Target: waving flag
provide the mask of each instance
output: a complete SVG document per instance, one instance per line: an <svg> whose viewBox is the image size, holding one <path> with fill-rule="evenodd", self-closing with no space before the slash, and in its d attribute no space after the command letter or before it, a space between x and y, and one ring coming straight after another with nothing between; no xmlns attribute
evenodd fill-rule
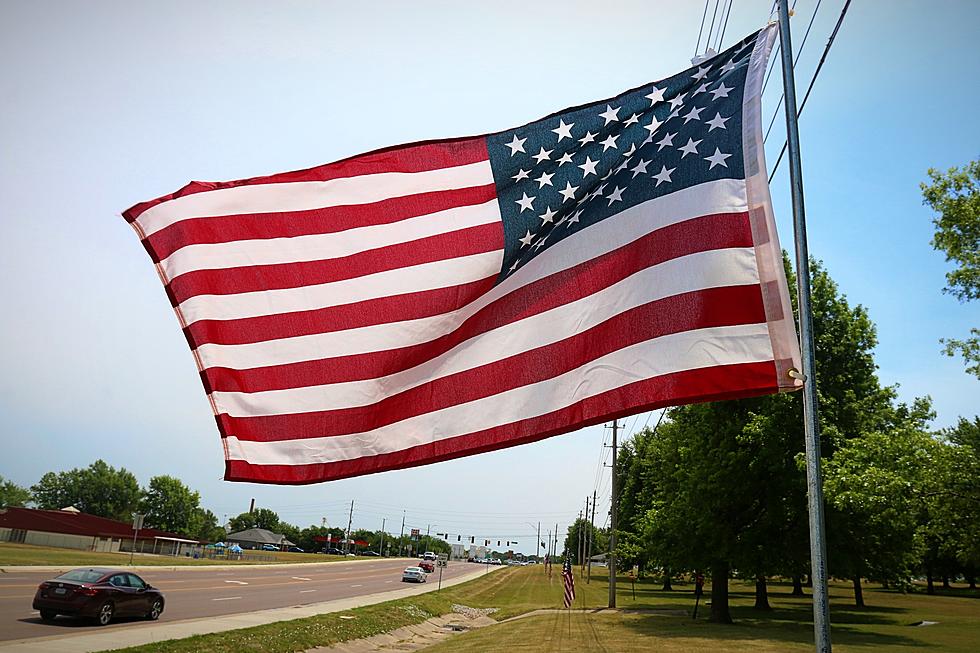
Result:
<svg viewBox="0 0 980 653"><path fill-rule="evenodd" d="M563 599L565 608L570 608L574 601L575 595L574 576L570 561L570 557L566 555L562 570L563 588Z"/></svg>
<svg viewBox="0 0 980 653"><path fill-rule="evenodd" d="M193 182L176 193L134 206L125 213L156 266L197 362L224 445L227 480L278 483L309 483L429 463L529 442L655 407L796 389L787 371L800 363L765 175L761 134L760 87L775 29L769 27L714 58L673 77L510 130L483 136L400 146L301 171L223 183Z"/></svg>

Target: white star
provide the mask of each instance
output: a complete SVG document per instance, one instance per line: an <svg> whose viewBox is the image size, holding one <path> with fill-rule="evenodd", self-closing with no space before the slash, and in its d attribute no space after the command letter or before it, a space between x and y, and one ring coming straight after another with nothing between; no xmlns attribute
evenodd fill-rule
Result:
<svg viewBox="0 0 980 653"><path fill-rule="evenodd" d="M626 189L619 189L618 184L611 193L609 197L609 201L607 206L609 206L616 201L622 201L622 192Z"/></svg>
<svg viewBox="0 0 980 653"><path fill-rule="evenodd" d="M654 116L651 120L651 124L644 126L648 131L651 136L663 123L661 122Z"/></svg>
<svg viewBox="0 0 980 653"><path fill-rule="evenodd" d="M521 213L525 210L529 209L533 209L533 202L537 197L527 197L526 193L522 193L523 198L514 202L521 206Z"/></svg>
<svg viewBox="0 0 980 653"><path fill-rule="evenodd" d="M544 236L536 241L532 247L535 249L540 249L544 244L547 239L547 236Z"/></svg>
<svg viewBox="0 0 980 653"><path fill-rule="evenodd" d="M641 158L640 162L633 168L630 170L634 173L633 178L642 173L644 174L647 173L647 165L651 162L645 160Z"/></svg>
<svg viewBox="0 0 980 653"><path fill-rule="evenodd" d="M622 153L622 156L626 157L627 159L633 155L636 151L636 145L634 142L627 151Z"/></svg>
<svg viewBox="0 0 980 653"><path fill-rule="evenodd" d="M667 146L674 146L672 141L673 137L677 135L677 133L670 133L668 132L661 141L657 141L658 146L658 152Z"/></svg>
<svg viewBox="0 0 980 653"><path fill-rule="evenodd" d="M699 67L695 74L692 75L692 79L699 81L709 72L710 68L704 67Z"/></svg>
<svg viewBox="0 0 980 653"><path fill-rule="evenodd" d="M609 105L607 103L607 110L604 112L599 114L605 121L604 126L608 125L611 122L619 120L617 115L620 107L614 109Z"/></svg>
<svg viewBox="0 0 980 653"><path fill-rule="evenodd" d="M620 165L615 168L613 172L618 173L627 168L628 164L629 164L629 160L628 159L623 161Z"/></svg>
<svg viewBox="0 0 980 653"><path fill-rule="evenodd" d="M704 108L692 107L691 110L683 116L685 118L684 123L685 124L691 120L700 119L700 112L704 110Z"/></svg>
<svg viewBox="0 0 980 653"><path fill-rule="evenodd" d="M572 224L579 222L579 218L583 212L583 210L577 210L574 214L569 217L567 221L566 228L570 228Z"/></svg>
<svg viewBox="0 0 980 653"><path fill-rule="evenodd" d="M666 166L662 166L662 170L657 174L652 177L657 180L657 187L664 182L671 182L671 175L677 168L673 168L668 170Z"/></svg>
<svg viewBox="0 0 980 653"><path fill-rule="evenodd" d="M651 106L663 101L665 89L660 89L654 86L651 93L645 96L651 102Z"/></svg>
<svg viewBox="0 0 980 653"><path fill-rule="evenodd" d="M527 171L520 169L518 173L512 177L515 181L519 181L523 179L529 179L529 171Z"/></svg>
<svg viewBox="0 0 980 653"><path fill-rule="evenodd" d="M557 213L556 211L552 211L549 205L544 213L540 217L543 223L541 224L552 223L554 217Z"/></svg>
<svg viewBox="0 0 980 653"><path fill-rule="evenodd" d="M716 100L721 97L726 98L728 97L728 92L735 89L732 87L726 87L724 82L722 81L720 86L711 91L712 96L712 100Z"/></svg>
<svg viewBox="0 0 980 653"><path fill-rule="evenodd" d="M721 67L720 72L722 76L735 69L735 65L733 61L729 60Z"/></svg>
<svg viewBox="0 0 980 653"><path fill-rule="evenodd" d="M518 151L523 153L525 151L523 147L524 142L526 142L527 138L519 139L515 133L513 141L505 145L511 149L511 156L515 155Z"/></svg>
<svg viewBox="0 0 980 653"><path fill-rule="evenodd" d="M557 142L561 142L562 138L572 138L571 133L571 129L574 125L574 123L568 124L566 125L560 118L560 124L556 129L550 130L558 136Z"/></svg>
<svg viewBox="0 0 980 653"><path fill-rule="evenodd" d="M527 246L531 244L534 239L535 235L528 230L525 236L517 240L522 243L522 248Z"/></svg>
<svg viewBox="0 0 980 653"><path fill-rule="evenodd" d="M583 147L586 143L594 142L595 138L595 134L589 131L578 141Z"/></svg>
<svg viewBox="0 0 980 653"><path fill-rule="evenodd" d="M539 153L531 157L535 159L539 163L550 159L550 155L554 150L546 150L541 146Z"/></svg>
<svg viewBox="0 0 980 653"><path fill-rule="evenodd" d="M605 140L600 142L603 146L603 152L611 148L619 149L616 143L618 136L614 136L610 134Z"/></svg>
<svg viewBox="0 0 980 653"><path fill-rule="evenodd" d="M638 123L639 119L638 115L634 112L623 124L624 127L634 124Z"/></svg>
<svg viewBox="0 0 980 653"><path fill-rule="evenodd" d="M716 128L727 129L724 123L732 117L722 118L719 113L716 113L716 117L710 120L705 124L711 125L709 132Z"/></svg>
<svg viewBox="0 0 980 653"><path fill-rule="evenodd" d="M553 177L555 173L549 174L545 172L542 172L541 176L534 180L539 183L539 188L546 186L544 185L552 186L551 178Z"/></svg>
<svg viewBox="0 0 980 653"><path fill-rule="evenodd" d="M689 154L698 154L697 145L701 143L703 140L694 141L689 137L688 143L678 149L684 153L681 157L682 159Z"/></svg>
<svg viewBox="0 0 980 653"><path fill-rule="evenodd" d="M692 93L692 97L700 93L707 91L710 84L706 82L702 84Z"/></svg>
<svg viewBox="0 0 980 653"><path fill-rule="evenodd" d="M558 163L559 167L564 164L572 162L572 155L570 152L566 152L558 159Z"/></svg>
<svg viewBox="0 0 980 653"><path fill-rule="evenodd" d="M585 162L577 167L581 168L583 171L583 179L590 174L596 175L595 167L599 161L592 161L587 155Z"/></svg>
<svg viewBox="0 0 980 653"><path fill-rule="evenodd" d="M686 94L681 94L669 100L670 106L672 109L676 108L682 104L683 104Z"/></svg>
<svg viewBox="0 0 980 653"><path fill-rule="evenodd" d="M573 200L575 193L578 189L578 187L572 187L569 182L566 182L566 188L558 191L564 197L564 201Z"/></svg>
<svg viewBox="0 0 980 653"><path fill-rule="evenodd" d="M513 272L514 272L518 266L520 262L516 260L515 261L508 271Z"/></svg>
<svg viewBox="0 0 980 653"><path fill-rule="evenodd" d="M713 169L716 165L720 165L727 168L727 163L725 163L725 159L729 158L732 154L724 154L716 147L715 153L709 157L705 157L705 160L711 162L709 169Z"/></svg>

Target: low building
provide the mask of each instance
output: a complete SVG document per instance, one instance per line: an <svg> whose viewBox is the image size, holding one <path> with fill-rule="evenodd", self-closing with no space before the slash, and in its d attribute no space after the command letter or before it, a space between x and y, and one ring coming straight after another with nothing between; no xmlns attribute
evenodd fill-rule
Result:
<svg viewBox="0 0 980 653"><path fill-rule="evenodd" d="M114 520L83 513L72 507L59 510L41 510L13 507L0 510L0 541L102 552L128 552L134 548L134 531L131 523ZM179 554L190 545L197 545L197 541L181 537L177 534L150 528L141 528L135 540L135 550L140 553Z"/></svg>
<svg viewBox="0 0 980 653"><path fill-rule="evenodd" d="M266 529L257 528L253 528L242 531L229 534L225 540L229 543L237 543L244 549L260 549L265 545L272 545L282 549L296 545L281 534L275 533Z"/></svg>

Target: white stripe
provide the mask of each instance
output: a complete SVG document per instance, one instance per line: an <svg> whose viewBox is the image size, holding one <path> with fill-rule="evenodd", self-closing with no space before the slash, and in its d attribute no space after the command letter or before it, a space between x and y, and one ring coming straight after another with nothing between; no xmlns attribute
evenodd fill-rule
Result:
<svg viewBox="0 0 980 653"><path fill-rule="evenodd" d="M235 417L246 417L331 410L369 405L436 379L477 367L559 341L589 329L625 311L673 295L715 287L758 284L755 266L755 254L752 248L733 248L696 253L646 268L594 294L473 337L441 355L413 368L380 378L332 384L252 393L216 392L212 394L219 412Z"/></svg>
<svg viewBox="0 0 980 653"><path fill-rule="evenodd" d="M395 295L455 286L496 276L499 271L504 250L497 250L472 255L379 272L349 279L304 287L259 291L229 295L199 295L185 300L179 307L188 325L202 319L227 320L318 309Z"/></svg>
<svg viewBox="0 0 980 653"><path fill-rule="evenodd" d="M413 417L368 432L348 435L269 442L241 441L232 434L224 440L229 460L244 460L257 465L287 465L325 463L385 454L539 416L574 404L579 401L635 382L681 371L772 360L767 325L763 324L711 328L672 334L618 350L559 376L463 404Z"/></svg>
<svg viewBox="0 0 980 653"><path fill-rule="evenodd" d="M294 182L246 185L208 191L186 195L163 202L144 211L135 221L147 236L184 219L222 216L227 215L288 212L347 205L372 203L396 197L429 192L458 189L491 184L493 177L489 161L485 160L465 165L422 172L408 173L391 172L371 174L314 182Z"/></svg>
<svg viewBox="0 0 980 653"><path fill-rule="evenodd" d="M432 317L356 328L340 332L294 337L240 345L203 344L198 349L205 367L217 366L238 369L294 363L312 359L380 351L420 344L450 333L482 308L521 287L619 248L657 229L707 214L745 211L744 181L735 179L721 179L679 191L635 206L591 226L573 237L560 241L537 256L525 266L483 295L459 310Z"/></svg>
<svg viewBox="0 0 980 653"><path fill-rule="evenodd" d="M188 245L176 251L160 263L169 279L194 270L216 269L324 260L343 257L370 250L412 241L444 233L500 221L499 204L495 199L480 205L457 207L391 223L354 228L338 232L291 237L234 241L225 243Z"/></svg>

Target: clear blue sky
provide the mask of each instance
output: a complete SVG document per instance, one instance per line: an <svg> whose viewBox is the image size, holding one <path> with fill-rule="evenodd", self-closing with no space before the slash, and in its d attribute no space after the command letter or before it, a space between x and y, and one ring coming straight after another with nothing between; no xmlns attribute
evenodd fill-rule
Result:
<svg viewBox="0 0 980 653"><path fill-rule="evenodd" d="M175 190L190 180L234 179L306 167L399 142L485 133L506 128L672 74L688 66L697 41L702 2L631 2L469 3L179 2L4 2L0 15L0 475L29 486L45 472L87 465L99 457L133 471L143 483L156 474L174 474L202 493L204 504L221 517L247 510L250 497L300 526L327 521L345 525L350 498L357 498L354 526L378 528L384 516L397 531L404 508L411 526L522 542L517 549L534 550L527 522L566 526L598 485L601 516L608 505L608 473L596 479L604 431L599 427L512 449L420 468L300 488L224 483L219 438L193 362L151 263L119 212L133 204ZM930 246L932 220L917 188L927 168L960 165L980 155L978 2L854 2L800 123L811 253L823 260L851 302L865 305L878 326L880 377L905 399L931 394L941 427L977 413L980 383L939 352L939 337L962 335L980 322L980 304L962 305L941 292L948 265ZM801 96L844 1L824 1L797 67ZM725 39L726 46L766 23L771 0L735 0ZM772 184L782 243L792 243L785 163ZM793 27L798 46L816 0L799 0ZM782 86L775 74L763 99L767 117L775 109ZM783 141L781 116L767 146L771 166Z"/></svg>

